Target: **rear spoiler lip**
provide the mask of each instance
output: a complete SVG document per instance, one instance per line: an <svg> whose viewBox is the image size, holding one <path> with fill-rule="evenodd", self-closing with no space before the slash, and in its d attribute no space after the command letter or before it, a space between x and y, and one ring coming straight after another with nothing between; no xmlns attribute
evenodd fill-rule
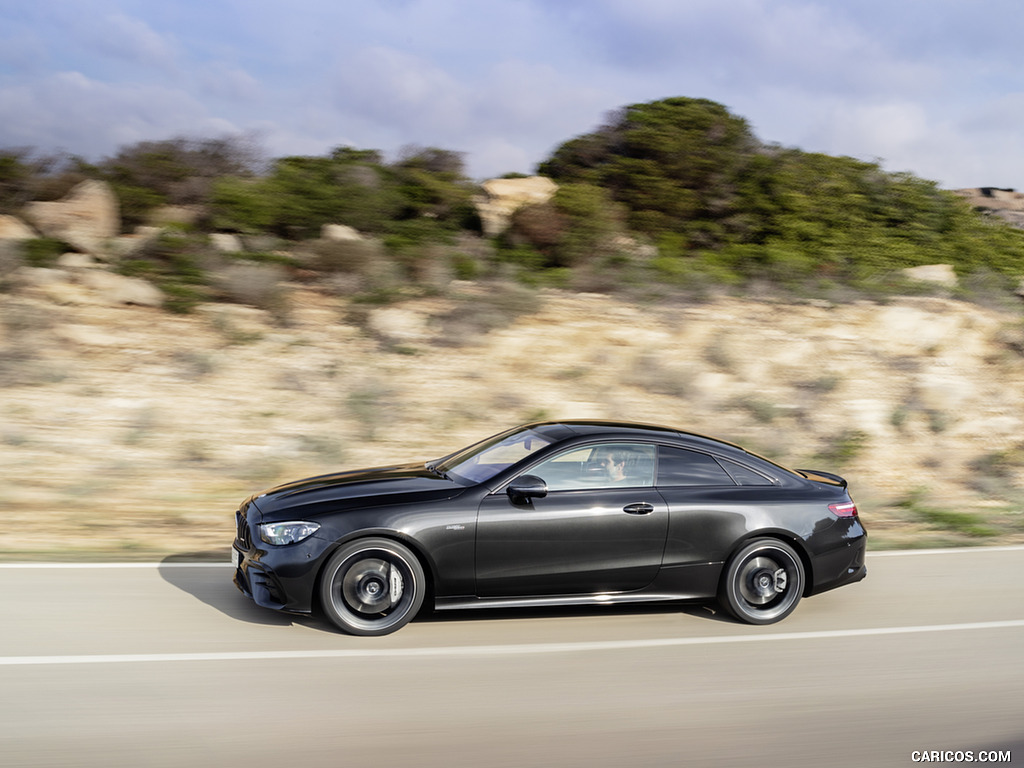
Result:
<svg viewBox="0 0 1024 768"><path fill-rule="evenodd" d="M796 470L806 478L813 481L818 480L822 480L840 485L844 489L848 487L848 483L846 479L836 474L819 470L801 469Z"/></svg>

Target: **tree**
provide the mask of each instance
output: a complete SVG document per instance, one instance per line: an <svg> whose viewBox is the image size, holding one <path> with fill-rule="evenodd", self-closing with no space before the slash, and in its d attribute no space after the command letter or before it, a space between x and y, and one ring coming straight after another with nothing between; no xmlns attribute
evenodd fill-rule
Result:
<svg viewBox="0 0 1024 768"><path fill-rule="evenodd" d="M713 274L717 279L758 276L787 281L812 279L857 280L924 263L951 263L963 270L989 268L1015 275L1024 272L1024 232L986 222L952 194L940 191L935 183L904 173L887 173L876 163L764 145L753 136L745 120L730 114L725 107L707 100L674 98L645 104L632 105L612 114L600 129L562 144L538 170L562 184L584 183L600 187L626 208L628 225L658 243L662 257L658 263L670 275ZM565 248L564 233L555 251Z"/></svg>
<svg viewBox="0 0 1024 768"><path fill-rule="evenodd" d="M712 101L679 97L645 104L634 104L612 114L608 123L591 134L576 138L558 147L551 158L539 166L539 171L561 183L585 182L606 188L614 200L626 205L630 227L656 237L671 232L685 234L695 220L726 221L740 209L743 177L754 168L758 144L744 119L731 115L726 108ZM729 226L725 226L720 237L729 240Z"/></svg>

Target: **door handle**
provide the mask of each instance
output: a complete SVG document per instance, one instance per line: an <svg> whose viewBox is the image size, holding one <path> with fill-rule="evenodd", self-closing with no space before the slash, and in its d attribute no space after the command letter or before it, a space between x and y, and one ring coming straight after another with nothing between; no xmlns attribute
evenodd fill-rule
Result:
<svg viewBox="0 0 1024 768"><path fill-rule="evenodd" d="M627 505L622 509L625 513L636 515L644 515L652 513L655 507L651 504L646 502L640 502Z"/></svg>

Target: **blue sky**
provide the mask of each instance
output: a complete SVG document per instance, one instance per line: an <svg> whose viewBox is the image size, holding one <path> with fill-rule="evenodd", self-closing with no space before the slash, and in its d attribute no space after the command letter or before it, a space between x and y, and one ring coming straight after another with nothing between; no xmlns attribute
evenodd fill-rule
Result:
<svg viewBox="0 0 1024 768"><path fill-rule="evenodd" d="M511 171L530 172L561 142L597 127L609 112L624 105L676 96L711 98L748 120L762 141L878 162L890 171L910 171L948 187L993 186L1024 188L1024 17L1018 0L444 0L60 0L0 0L0 148L31 147L41 152L64 151L99 159L137 141L181 137L208 138L239 134L254 138L269 158L289 154L322 154L339 145L382 150L392 158L406 145L436 146L465 153L467 172L478 179Z"/></svg>

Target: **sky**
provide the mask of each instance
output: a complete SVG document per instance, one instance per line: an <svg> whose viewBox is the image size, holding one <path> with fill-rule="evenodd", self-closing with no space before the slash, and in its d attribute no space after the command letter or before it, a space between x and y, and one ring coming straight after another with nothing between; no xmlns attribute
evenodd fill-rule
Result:
<svg viewBox="0 0 1024 768"><path fill-rule="evenodd" d="M467 175L480 180L510 172L530 173L562 142L597 128L619 107L677 96L711 99L748 121L761 142L878 162L888 171L912 173L951 188L986 186L1024 188L1024 17L1017 0L368 0L0 0L0 149L30 148L39 153L67 152L97 161L141 140L241 137L258 145L267 159L287 155L323 155L340 146L382 150L390 160L412 145L463 152Z"/></svg>

